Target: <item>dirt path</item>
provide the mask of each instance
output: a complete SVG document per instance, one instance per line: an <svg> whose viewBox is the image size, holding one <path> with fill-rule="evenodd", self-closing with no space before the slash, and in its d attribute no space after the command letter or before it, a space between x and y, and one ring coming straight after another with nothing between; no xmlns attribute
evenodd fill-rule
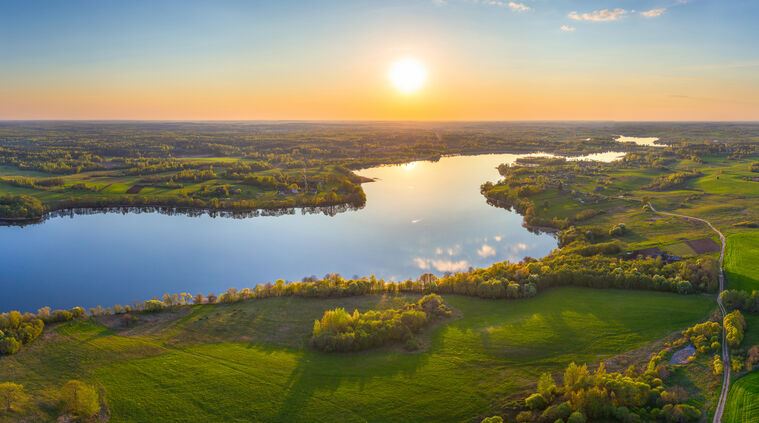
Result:
<svg viewBox="0 0 759 423"><path fill-rule="evenodd" d="M724 329L723 327L722 338L722 359L725 364L724 367L722 387L716 410L713 419L713 423L719 423L721 422L727 397L729 390L731 371L729 363L729 350L726 342ZM708 221L704 219L680 214L657 211L650 202L648 205L653 212L662 215L682 218L688 220L696 221L704 223L719 235L721 243L719 262L719 290L720 294L725 288L724 285L725 281L723 268L723 264L726 246L726 237ZM726 314L726 310L718 294L717 302L723 319Z"/></svg>

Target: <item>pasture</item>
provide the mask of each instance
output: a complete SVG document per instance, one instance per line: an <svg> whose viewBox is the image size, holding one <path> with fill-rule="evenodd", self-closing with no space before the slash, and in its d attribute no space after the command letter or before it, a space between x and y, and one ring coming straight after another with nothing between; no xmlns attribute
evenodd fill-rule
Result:
<svg viewBox="0 0 759 423"><path fill-rule="evenodd" d="M44 419L55 407L57 389L70 378L80 378L103 387L114 422L168 421L394 421L476 421L484 415L500 411L507 400L518 399L531 390L541 371L559 372L571 361L590 364L645 346L705 318L715 305L709 296L685 296L652 292L564 288L549 290L530 300L504 301L447 295L446 300L455 311L455 317L434 327L423 335L424 349L412 354L394 346L362 353L330 354L316 352L307 346L313 322L326 309L340 306L362 310L397 306L409 297L375 296L329 299L275 298L224 305L190 306L179 311L141 316L137 325L126 327L114 316L59 325L18 355L0 358L0 379L23 383L35 399L33 414Z"/></svg>
<svg viewBox="0 0 759 423"><path fill-rule="evenodd" d="M723 423L739 423L759 421L759 372L753 372L742 377L732 382L723 418Z"/></svg>
<svg viewBox="0 0 759 423"><path fill-rule="evenodd" d="M759 255L759 231L755 230L734 234L728 236L727 248L725 260L725 267L728 284L728 288L745 290L749 291L754 290L759 290L759 261L756 260Z"/></svg>

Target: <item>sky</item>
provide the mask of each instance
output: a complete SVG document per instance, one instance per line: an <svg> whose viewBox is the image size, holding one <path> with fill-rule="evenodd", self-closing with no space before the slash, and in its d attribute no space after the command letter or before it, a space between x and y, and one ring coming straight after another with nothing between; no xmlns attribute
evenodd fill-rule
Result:
<svg viewBox="0 0 759 423"><path fill-rule="evenodd" d="M342 1L108 0L0 0L0 119L295 120L759 120L759 1L751 0L346 0ZM397 90L388 76L393 63L410 58L423 65L427 77L420 90L410 93Z"/></svg>

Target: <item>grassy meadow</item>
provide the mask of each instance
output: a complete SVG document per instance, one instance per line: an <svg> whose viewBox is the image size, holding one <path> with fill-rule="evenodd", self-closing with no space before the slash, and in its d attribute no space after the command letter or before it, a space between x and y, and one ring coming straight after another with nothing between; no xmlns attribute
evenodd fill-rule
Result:
<svg viewBox="0 0 759 423"><path fill-rule="evenodd" d="M753 372L733 381L731 387L726 406L723 422L728 423L739 423L759 421L759 372Z"/></svg>
<svg viewBox="0 0 759 423"><path fill-rule="evenodd" d="M734 289L740 289L749 291L754 290L759 290L759 253L759 230L752 230L754 231L733 234L728 237L728 246L725 259L725 269L729 288Z"/></svg>
<svg viewBox="0 0 759 423"><path fill-rule="evenodd" d="M569 362L595 363L647 345L705 318L715 305L709 296L686 296L649 292L563 288L550 290L530 300L500 301L447 295L446 302L455 309L455 317L425 332L423 350L411 354L393 346L363 353L329 354L316 352L307 346L313 322L326 309L338 306L363 310L398 306L409 297L373 296L333 299L275 298L224 305L191 306L175 312L141 315L140 323L126 328L115 316L61 324L19 354L1 358L0 377L23 383L36 400L33 413L44 420L54 408L57 389L70 378L80 378L103 387L113 422L168 421L346 421L475 421L487 413L499 411L508 399L518 399L529 391L542 371L560 372ZM625 368L630 357L612 361Z"/></svg>

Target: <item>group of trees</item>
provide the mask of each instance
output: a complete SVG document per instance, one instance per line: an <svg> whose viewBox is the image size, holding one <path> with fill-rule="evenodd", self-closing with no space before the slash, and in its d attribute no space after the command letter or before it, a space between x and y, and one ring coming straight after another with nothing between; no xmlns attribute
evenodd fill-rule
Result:
<svg viewBox="0 0 759 423"><path fill-rule="evenodd" d="M325 311L321 319L314 322L311 344L317 349L328 352L342 352L363 350L396 342L405 342L406 349L418 349L418 344L414 337L423 327L439 319L450 316L451 312L439 295L429 294L424 296L415 303L406 304L403 308L377 311L372 310L362 313L356 310L351 314L342 308Z"/></svg>
<svg viewBox="0 0 759 423"><path fill-rule="evenodd" d="M655 191L660 191L669 190L679 186L686 182L687 180L701 176L703 176L703 173L696 171L686 171L684 172L675 172L657 177L648 185L644 188Z"/></svg>
<svg viewBox="0 0 759 423"><path fill-rule="evenodd" d="M723 323L725 331L726 341L731 348L735 348L739 347L745 335L746 323L745 319L739 310L733 310L724 317Z"/></svg>
<svg viewBox="0 0 759 423"><path fill-rule="evenodd" d="M98 414L101 408L101 395L94 387L79 380L69 380L61 389L58 394L60 404L59 409L64 417L63 421L86 421ZM2 382L0 386L0 413L22 415L31 399L30 395L26 392L24 386L13 382Z"/></svg>
<svg viewBox="0 0 759 423"><path fill-rule="evenodd" d="M681 387L667 388L656 369L661 366L659 354L654 356L644 372L638 372L633 365L624 372L608 372L602 362L594 372L586 366L570 363L564 371L560 385L549 372L542 374L537 385L537 392L530 395L524 401L525 409L516 416L517 422L576 422L599 421L643 422L655 421L678 422L698 421L702 413L696 408L686 404L687 394Z"/></svg>
<svg viewBox="0 0 759 423"><path fill-rule="evenodd" d="M755 290L749 293L749 292L742 290L725 290L720 293L720 299L724 306L729 310L741 310L750 313L759 313L759 291Z"/></svg>
<svg viewBox="0 0 759 423"><path fill-rule="evenodd" d="M45 208L41 201L33 197L26 195L0 195L0 219L37 219L41 217L45 211Z"/></svg>
<svg viewBox="0 0 759 423"><path fill-rule="evenodd" d="M33 314L23 314L17 311L13 311L0 314L0 355L9 355L14 354L20 350L21 346L30 343L39 337L43 331L44 327L44 321Z"/></svg>
<svg viewBox="0 0 759 423"><path fill-rule="evenodd" d="M720 338L722 331L721 325L717 322L711 321L706 321L708 322L699 323L687 329L683 333L684 339L695 347L697 352L702 353L706 353L712 351L719 352L721 347Z"/></svg>

